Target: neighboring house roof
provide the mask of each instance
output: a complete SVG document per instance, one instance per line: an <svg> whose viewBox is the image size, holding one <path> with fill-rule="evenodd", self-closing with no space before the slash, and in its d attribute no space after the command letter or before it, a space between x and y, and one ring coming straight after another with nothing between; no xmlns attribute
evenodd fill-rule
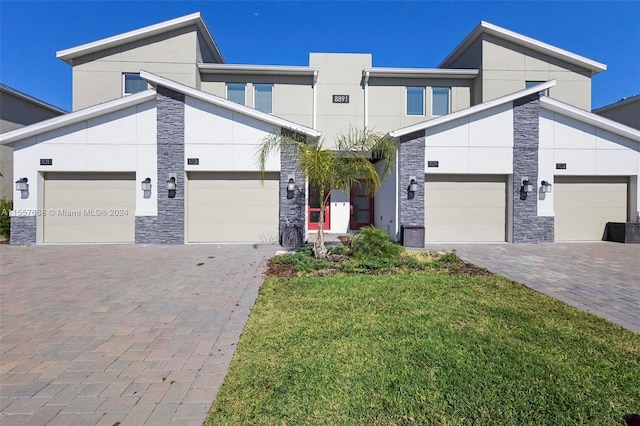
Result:
<svg viewBox="0 0 640 426"><path fill-rule="evenodd" d="M474 79L480 71L476 69L468 69L416 68L376 68L367 68L363 69L363 77L365 77L368 73L369 77L384 77L407 78L447 78Z"/></svg>
<svg viewBox="0 0 640 426"><path fill-rule="evenodd" d="M55 113L62 114L66 113L66 111L60 108L43 101L11 87L7 85L0 83L0 92L4 92L24 100L33 104L51 111Z"/></svg>
<svg viewBox="0 0 640 426"><path fill-rule="evenodd" d="M193 88L157 75L141 70L139 75L153 85L160 85L189 96L224 108L277 126L285 128L314 137L322 135L319 131L257 110L199 90Z"/></svg>
<svg viewBox="0 0 640 426"><path fill-rule="evenodd" d="M285 66L263 65L228 64L227 64L198 63L197 65L201 73L208 74L239 74L272 75L307 75L312 76L318 72L319 68L315 67L297 66Z"/></svg>
<svg viewBox="0 0 640 426"><path fill-rule="evenodd" d="M556 80L554 79L508 95L498 98L461 110L426 121L395 130L388 133L392 137L399 137L419 131L461 118L522 98L548 89L556 85Z"/></svg>
<svg viewBox="0 0 640 426"><path fill-rule="evenodd" d="M638 102L640 102L640 94L639 94L623 98L618 101L604 106L596 109L592 110L592 112L598 114L606 112L610 110Z"/></svg>
<svg viewBox="0 0 640 426"><path fill-rule="evenodd" d="M225 61L199 12L181 17L110 37L57 52L56 56L72 66L72 59L109 48L121 45L180 28L195 24L202 33L204 39L212 53L218 62L224 63Z"/></svg>
<svg viewBox="0 0 640 426"><path fill-rule="evenodd" d="M581 67L590 70L593 75L606 70L606 65L587 58L514 32L484 21L481 21L472 31L442 62L438 67L447 67L456 59L480 36L485 33L507 40L530 49L561 60Z"/></svg>
<svg viewBox="0 0 640 426"><path fill-rule="evenodd" d="M14 130L0 135L0 145L10 145L15 142L53 130L110 113L154 99L157 96L155 90L146 90L146 91L107 102L46 120Z"/></svg>

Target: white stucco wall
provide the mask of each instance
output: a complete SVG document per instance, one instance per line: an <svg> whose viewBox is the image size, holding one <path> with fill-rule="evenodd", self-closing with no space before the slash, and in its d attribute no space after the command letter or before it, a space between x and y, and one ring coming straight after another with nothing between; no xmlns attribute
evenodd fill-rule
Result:
<svg viewBox="0 0 640 426"><path fill-rule="evenodd" d="M141 190L136 190L136 216L157 215L157 178L156 115L155 100L147 102L57 129L17 142L14 147L14 176L28 178L29 190L27 194L15 197L13 210L28 210L35 211L43 208L43 177L46 172L136 172L136 181L140 182L147 177L151 178L153 187L150 198L145 199ZM53 166L39 166L41 158L49 158L53 160Z"/></svg>
<svg viewBox="0 0 640 426"><path fill-rule="evenodd" d="M185 158L199 158L199 165L185 165L185 171L258 171L257 155L262 140L280 129L276 126L218 106L187 96L185 102ZM270 156L266 166L266 171L280 171L279 151L275 150Z"/></svg>
<svg viewBox="0 0 640 426"><path fill-rule="evenodd" d="M381 187L374 200L374 225L379 228L384 229L394 241L399 240L397 225L398 203L397 172L397 157L391 173L383 182ZM376 164L376 172L381 173L385 165L385 161L381 161Z"/></svg>

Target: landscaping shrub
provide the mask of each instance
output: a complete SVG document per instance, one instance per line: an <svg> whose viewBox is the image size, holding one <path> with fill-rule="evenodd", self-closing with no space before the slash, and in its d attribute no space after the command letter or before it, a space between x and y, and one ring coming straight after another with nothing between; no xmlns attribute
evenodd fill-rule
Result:
<svg viewBox="0 0 640 426"><path fill-rule="evenodd" d="M276 264L286 264L293 265L295 272L310 272L328 268L332 268L335 266L331 263L320 259L317 259L313 256L311 248L303 248L297 250L295 253L282 255L274 257L271 261Z"/></svg>
<svg viewBox="0 0 640 426"><path fill-rule="evenodd" d="M361 232L352 239L351 246L353 256L360 259L382 258L383 259L394 259L398 257L404 248L392 242L389 236L384 230L373 227L364 227L359 231Z"/></svg>
<svg viewBox="0 0 640 426"><path fill-rule="evenodd" d="M9 213L13 208L13 204L12 200L9 200L3 197L0 201L0 236L8 238L10 237L10 218Z"/></svg>

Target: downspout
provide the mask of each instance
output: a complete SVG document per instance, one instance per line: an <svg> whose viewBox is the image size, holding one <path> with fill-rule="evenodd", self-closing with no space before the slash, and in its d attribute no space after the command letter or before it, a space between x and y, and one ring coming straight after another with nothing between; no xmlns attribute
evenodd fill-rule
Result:
<svg viewBox="0 0 640 426"><path fill-rule="evenodd" d="M317 114L317 90L316 90L318 75L318 70L314 70L313 77L313 83L312 87L313 93L313 104L312 125L312 129L316 129L317 122L316 118Z"/></svg>
<svg viewBox="0 0 640 426"><path fill-rule="evenodd" d="M369 71L364 71L364 128L366 129L368 125L368 83L370 75Z"/></svg>

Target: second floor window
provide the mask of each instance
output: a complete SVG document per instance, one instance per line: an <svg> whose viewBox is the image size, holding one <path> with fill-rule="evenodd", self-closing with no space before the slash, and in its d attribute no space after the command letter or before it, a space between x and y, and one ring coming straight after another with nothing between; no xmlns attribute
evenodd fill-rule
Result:
<svg viewBox="0 0 640 426"><path fill-rule="evenodd" d="M418 115L416 116L424 115L424 87L406 87L406 115Z"/></svg>
<svg viewBox="0 0 640 426"><path fill-rule="evenodd" d="M237 83L231 84L227 84L227 99L231 101L242 105L246 105L245 88L245 84L235 84Z"/></svg>
<svg viewBox="0 0 640 426"><path fill-rule="evenodd" d="M254 84L254 101L255 109L267 113L273 113L273 86L269 84Z"/></svg>
<svg viewBox="0 0 640 426"><path fill-rule="evenodd" d="M432 106L432 116L440 116L445 115L450 113L450 93L451 89L447 87L433 87L432 92L433 105Z"/></svg>
<svg viewBox="0 0 640 426"><path fill-rule="evenodd" d="M525 88L529 88L537 85L540 84L544 83L544 81L526 81L525 84ZM546 89L544 90L539 92L539 95L542 96L548 96L548 89Z"/></svg>
<svg viewBox="0 0 640 426"><path fill-rule="evenodd" d="M123 94L124 96L133 94L144 91L148 89L148 85L147 81L142 78L139 74L135 73L125 73L123 76Z"/></svg>

